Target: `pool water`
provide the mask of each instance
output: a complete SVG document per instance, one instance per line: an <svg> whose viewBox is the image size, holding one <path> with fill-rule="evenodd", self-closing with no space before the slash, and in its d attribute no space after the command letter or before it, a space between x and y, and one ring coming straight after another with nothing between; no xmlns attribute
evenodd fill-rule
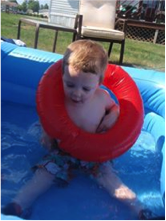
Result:
<svg viewBox="0 0 166 221"><path fill-rule="evenodd" d="M1 189L2 187L1 195L2 199L1 201L2 207L11 201L23 184L32 177L33 173L30 169L46 154L46 150L40 145L40 138L41 130L38 122L38 118L35 107L26 106L7 102L2 102L2 117L1 132L2 144ZM127 206L117 200L110 197L105 190L101 188L92 180L80 173L76 178L74 178L68 186L64 188L56 186L52 186L49 191L42 195L32 206L32 213L30 219L37 220L58 220L118 220L124 220L135 219L133 214ZM135 145L126 153L113 162L114 169L117 171L118 175L123 181L127 185L137 194L139 199L145 207L150 209L158 216L163 214L164 209L162 200L160 194L160 174L162 157L160 152L156 150L153 137L148 133L143 129Z"/></svg>

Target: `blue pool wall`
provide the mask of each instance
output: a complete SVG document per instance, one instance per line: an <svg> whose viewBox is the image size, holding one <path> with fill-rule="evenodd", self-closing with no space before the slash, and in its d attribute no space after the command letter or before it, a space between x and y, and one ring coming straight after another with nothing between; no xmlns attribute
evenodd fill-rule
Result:
<svg viewBox="0 0 166 221"><path fill-rule="evenodd" d="M50 65L62 58L62 55L26 47L20 47L16 45L5 42L1 42L1 98L2 100L14 102L32 106L36 105L35 99L36 97L36 89L41 77ZM122 66L123 69L133 78L137 85L141 94L144 104L145 111L144 124L143 129L151 133L155 140L156 144L156 149L162 152L163 159L161 169L161 175L160 179L161 183L161 195L164 196L165 192L165 76L164 72L161 72L153 70L140 69Z"/></svg>

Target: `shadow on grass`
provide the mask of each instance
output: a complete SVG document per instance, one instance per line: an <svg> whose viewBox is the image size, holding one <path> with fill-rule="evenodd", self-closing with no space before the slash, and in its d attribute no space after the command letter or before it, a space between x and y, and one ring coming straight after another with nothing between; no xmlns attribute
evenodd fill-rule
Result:
<svg viewBox="0 0 166 221"><path fill-rule="evenodd" d="M130 63L124 62L119 66L122 66L136 68L140 69L153 70L164 72L165 72L165 67L156 68L144 66L143 65L141 66L137 64L131 63L133 64ZM119 62L117 61L110 61L107 63L112 64L119 65Z"/></svg>
<svg viewBox="0 0 166 221"><path fill-rule="evenodd" d="M123 62L122 65L119 66L123 66L136 68L141 68L139 69L144 68L146 67L142 67L138 65L125 62ZM117 61L110 61L107 63L112 64L119 65L119 62Z"/></svg>

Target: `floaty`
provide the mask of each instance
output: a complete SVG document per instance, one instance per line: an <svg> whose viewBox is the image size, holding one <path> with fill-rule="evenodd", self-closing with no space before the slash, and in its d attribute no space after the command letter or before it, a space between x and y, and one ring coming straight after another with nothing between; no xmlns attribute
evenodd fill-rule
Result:
<svg viewBox="0 0 166 221"><path fill-rule="evenodd" d="M37 110L43 127L50 137L60 140L59 147L74 157L85 161L102 162L113 159L121 155L129 149L135 142L140 134L143 123L143 103L138 89L135 83L132 79L121 67L114 65L108 65L105 74L103 84L114 93L119 103L120 109L120 114L118 119L114 126L106 132L101 134L93 134L85 131L75 125L69 117L65 107L64 98L64 93L62 79L62 60L60 60L47 69L39 84L37 92Z"/></svg>

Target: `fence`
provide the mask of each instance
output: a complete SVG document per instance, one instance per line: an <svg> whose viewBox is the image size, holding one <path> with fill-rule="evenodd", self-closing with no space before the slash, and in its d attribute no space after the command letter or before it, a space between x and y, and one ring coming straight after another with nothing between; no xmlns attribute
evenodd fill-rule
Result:
<svg viewBox="0 0 166 221"><path fill-rule="evenodd" d="M130 39L136 40L150 42L165 45L165 25L163 24L159 24L142 21L137 21L128 19L130 20L127 21L126 32L126 37ZM120 30L122 30L123 25L122 23L124 22L121 22L117 28Z"/></svg>
<svg viewBox="0 0 166 221"><path fill-rule="evenodd" d="M129 19L128 20L126 30L126 37L131 39L150 42L161 44L165 45L165 1L163 0L157 0L159 1L151 0L147 1L137 0L117 0L117 8L116 10L117 14L117 18ZM122 25L120 24L118 28L120 30L122 30Z"/></svg>
<svg viewBox="0 0 166 221"><path fill-rule="evenodd" d="M142 20L152 22L160 22L165 23L165 0L145 0L147 1L139 0L117 0L117 17L124 18L128 18Z"/></svg>

